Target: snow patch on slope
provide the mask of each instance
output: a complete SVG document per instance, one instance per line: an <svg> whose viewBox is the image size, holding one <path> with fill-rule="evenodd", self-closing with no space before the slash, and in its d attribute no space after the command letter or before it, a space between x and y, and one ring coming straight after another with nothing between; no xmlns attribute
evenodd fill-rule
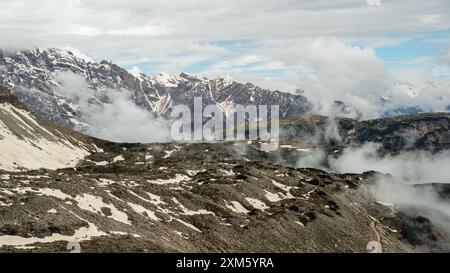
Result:
<svg viewBox="0 0 450 273"><path fill-rule="evenodd" d="M0 107L0 169L11 171L19 171L22 169L34 169L45 168L54 170L60 168L72 167L76 165L79 160L90 154L87 148L83 148L75 145L65 137L52 132L43 126L34 118L32 114L24 110L15 107L4 102ZM15 126L15 130L10 129L11 126ZM16 133L23 132L23 135ZM2 121L2 117L6 119Z"/></svg>

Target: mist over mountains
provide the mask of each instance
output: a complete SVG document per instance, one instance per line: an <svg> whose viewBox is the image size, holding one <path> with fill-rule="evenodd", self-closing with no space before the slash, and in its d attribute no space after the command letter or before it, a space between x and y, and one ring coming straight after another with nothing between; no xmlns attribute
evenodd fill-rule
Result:
<svg viewBox="0 0 450 273"><path fill-rule="evenodd" d="M113 63L103 61L99 64L88 62L69 51L57 49L40 50L36 49L30 51L8 52L2 51L0 55L0 84L12 89L25 104L37 113L65 127L72 128L116 141L133 141L152 142L166 138L166 125L161 118L170 114L170 110L174 105L183 104L193 107L193 97L202 97L204 105L216 105L225 112L236 104L280 105L281 116L287 116L307 113L311 108L311 104L303 96L263 89L252 84L243 84L224 78L208 80L183 73L177 76L162 74L152 78L142 73L129 72ZM128 131L122 126L131 126L128 128L136 128L135 124L143 124L143 131L162 131L160 136L129 139L114 134L117 130L113 127L120 124L122 131ZM112 119L102 117L112 115L120 119L111 124Z"/></svg>
<svg viewBox="0 0 450 273"><path fill-rule="evenodd" d="M262 151L258 141L214 143L119 144L92 138L55 125L36 116L5 89L0 89L0 210L0 252L65 252L67 242L79 243L84 252L116 252L217 251L342 252L364 252L368 242L377 242L385 252L399 252L448 251L449 246L448 184L433 184L426 182L433 177L433 166L441 169L448 155L447 151L438 152L433 162L416 171L428 170L420 177L407 171L433 158L432 152L414 151L381 156L378 151L382 145L368 144L341 150L328 142L316 142L316 146L307 146L307 142L286 142L275 152ZM325 165L314 165L315 169L291 166L288 160L303 158L320 150L332 160L337 160L324 171ZM379 169L380 166L402 166L400 161L409 161L405 168ZM431 156L416 162L414 156L427 153ZM394 176L364 170L392 171ZM447 180L448 174L444 171L437 178ZM358 169L349 169L356 163L362 164ZM348 156L359 153L359 149L366 151L360 156ZM359 174L350 174L345 171L364 172ZM423 179L423 184L417 185L418 178ZM330 138L337 136L328 130Z"/></svg>
<svg viewBox="0 0 450 273"><path fill-rule="evenodd" d="M167 131L165 121L156 116L166 117L174 105L180 104L193 105L193 97L204 97L204 105L215 104L225 111L237 104L279 104L282 117L306 114L322 114L363 119L369 117L380 117L403 114L414 114L430 111L448 111L448 100L442 80L437 83L429 81L420 86L398 82L384 83L378 86L378 90L384 89L387 95L357 87L358 92L369 92L364 101L358 99L359 95L352 96L351 89L331 85L333 78L327 78L326 74L335 75L330 72L320 76L322 83L329 80L330 85L321 87L309 85L310 80L305 78L304 82L309 88L299 90L297 95L264 89L249 83L243 84L226 77L211 80L183 73L174 76L163 73L151 77L135 69L128 71L108 61L95 62L78 52L53 48L43 50L36 49L19 51L11 50L0 50L0 84L11 88L28 107L43 116L61 125L113 140L126 141L121 135L115 136L113 125L138 123L145 124L145 120L155 120L153 128L162 133L152 138L136 138L128 140L150 142L166 139ZM122 119L110 126L102 114L108 115L112 114ZM370 52L364 51L357 52L349 48L347 54L360 58L365 55L370 56ZM314 47L325 47L325 43L340 43L323 41L317 43ZM357 75L357 67L353 67L347 74ZM367 79L361 79L362 83L368 83ZM133 113L133 118L128 117L128 113ZM356 80L348 79L353 85ZM126 108L123 104L130 104ZM380 79L379 84L385 81Z"/></svg>
<svg viewBox="0 0 450 273"><path fill-rule="evenodd" d="M128 0L1 0L0 17L0 253L101 252L177 253L188 259L183 253L194 253L198 268L177 268L182 270L209 271L200 264L210 262L209 272L220 265L202 253L232 253L233 271L257 269L257 257L271 257L271 253L380 253L450 252L450 0L394 0L238 0ZM144 255L145 263L174 269L175 263ZM295 268L303 268L296 256L290 256ZM350 266L339 255L337 264ZM286 266L276 261L275 270Z"/></svg>
<svg viewBox="0 0 450 273"><path fill-rule="evenodd" d="M447 186L450 178L446 166L450 158L450 113L429 113L365 120L334 116L365 116L344 101L334 101L332 117L317 115L317 98L264 89L248 83L243 84L226 77L210 80L183 73L174 77L163 73L152 78L133 69L128 71L108 61L96 63L70 51L52 48L47 50L0 51L0 84L10 88L13 94L2 88L0 115L0 172L5 188L0 189L0 205L8 210L6 220L0 223L0 246L12 251L19 247L46 243L42 251L58 249L60 240L79 240L89 250L98 250L95 242L123 236L119 249L124 251L139 250L153 244L156 251L174 250L214 250L223 246L218 238L250 229L249 233L233 241L236 250L294 250L315 251L300 243L284 249L280 240L318 241L318 250L328 249L327 240L341 240L349 226L356 231L340 246L347 251L361 251L372 238L386 244L386 251L446 251L449 247L450 221ZM168 115L174 105L183 104L193 108L193 97L203 97L205 104L214 104L225 112L238 104L280 104L281 121L280 145L278 151L268 152L263 150L259 141L228 143L172 143ZM24 193L40 205L33 209L37 215L50 211L57 215L50 221L51 216L32 220L20 210L20 193ZM255 231L261 235L273 248L255 245L246 248L240 241L250 242ZM168 246L154 238L153 224L172 241ZM29 229L13 223L16 217L33 223ZM49 204L76 212L75 219ZM183 244L190 238L198 238L197 242L210 242L209 247L199 243ZM138 228L129 228L132 223L152 223ZM135 241L139 235L150 241L140 244ZM209 232L213 226L220 226L211 237ZM307 236L299 235L305 227L310 230ZM67 227L67 220L76 222L75 227ZM380 105L388 105L389 99L384 97ZM332 232L322 229L333 225ZM268 222L260 228L259 221ZM74 129L87 135L79 134L69 129ZM23 234L34 234L29 239ZM138 144L157 142L165 144ZM135 192L136 189L150 199Z"/></svg>

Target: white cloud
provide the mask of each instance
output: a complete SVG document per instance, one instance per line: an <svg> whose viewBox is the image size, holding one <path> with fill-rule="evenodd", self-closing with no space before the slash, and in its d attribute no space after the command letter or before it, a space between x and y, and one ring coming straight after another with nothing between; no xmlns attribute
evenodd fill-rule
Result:
<svg viewBox="0 0 450 273"><path fill-rule="evenodd" d="M382 3L381 0L366 0L367 4L370 6L381 6Z"/></svg>
<svg viewBox="0 0 450 273"><path fill-rule="evenodd" d="M74 55L86 61L87 62L96 62L93 59L88 56L77 49L70 47L64 47L63 49L71 51Z"/></svg>
<svg viewBox="0 0 450 273"><path fill-rule="evenodd" d="M132 68L127 71L136 77L140 77L140 76L143 72L141 70L138 66L133 66Z"/></svg>
<svg viewBox="0 0 450 273"><path fill-rule="evenodd" d="M450 65L450 49L449 52L443 57L443 61L447 64Z"/></svg>
<svg viewBox="0 0 450 273"><path fill-rule="evenodd" d="M311 73L302 74L297 74L294 80L294 86L299 86L305 90L305 95L313 101L317 107L316 111L323 113L332 114L333 110L329 107L332 106L333 102L338 100L353 104L357 108L367 112L366 116L377 111L371 102L378 99L379 94L387 89L389 77L382 63L377 57L374 51L370 49L364 49L356 47L348 46L341 41L335 38L320 38L305 46L296 46L281 50L276 50L273 54L284 61L287 65L294 65L298 62L311 69Z"/></svg>
<svg viewBox="0 0 450 273"><path fill-rule="evenodd" d="M319 150L299 158L297 167L309 167L323 169L327 171L341 173L361 173L369 171L376 171L381 173L373 177L373 184L367 181L362 183L360 189L367 193L376 200L388 204L395 205L396 209L407 210L413 208L415 212L431 219L434 224L446 231L450 231L450 206L448 202L440 198L434 189L413 187L413 185L435 183L448 183L450 179L450 170L446 167L450 159L450 151L442 151L434 153L426 151L405 151L394 154L381 155L379 151L381 144L367 143L359 147L348 147L338 157L328 156Z"/></svg>
<svg viewBox="0 0 450 273"><path fill-rule="evenodd" d="M371 1L372 6L365 0L328 1L286 0L269 1L251 0L214 1L200 0L169 1L165 0L96 1L76 0L67 1L45 0L39 2L28 0L3 0L0 12L0 47L24 48L33 46L46 47L50 46L75 48L96 60L105 59L130 67L138 64L143 71L177 73L184 71L198 73L211 78L227 74L241 81L257 83L269 88L291 91L301 87L317 105L317 110L323 113L333 113L330 102L344 100L360 110L364 117L375 117L384 109L376 105L380 96L392 96L392 107L419 102L423 98L428 109L443 110L443 103L432 104L432 100L438 97L448 98L444 92L448 82L444 76L448 71L449 56L445 58L441 66L435 66L433 72L416 70L416 74L403 72L394 74L387 70L371 48L389 45L398 45L414 34L450 28L450 2L446 0L427 1L417 0L383 1L379 6L377 1ZM415 88L421 89L420 95L414 98L404 97L399 90L389 91L390 83L393 79L410 84L414 81ZM434 37L436 43L448 44L450 40ZM426 81L433 81L439 88L433 91ZM428 65L434 61L422 59L422 63ZM362 48L352 46L356 41ZM402 34L393 38L392 33Z"/></svg>
<svg viewBox="0 0 450 273"><path fill-rule="evenodd" d="M397 178L410 184L417 184L437 182L440 183L447 183L450 179L450 171L446 167L450 158L450 152L444 151L434 154L430 152L420 151L403 152L399 154L380 156L378 152L380 144L368 143L361 147L345 149L342 155L334 159L330 159L331 170L342 173L362 173L368 171L375 171L392 175Z"/></svg>
<svg viewBox="0 0 450 273"><path fill-rule="evenodd" d="M152 116L149 112L135 105L133 101L128 97L129 93L116 90L107 90L109 100L108 103L98 104L89 103L93 96L93 91L83 77L69 72L59 72L56 78L62 87L61 91L63 96L68 98L72 101L76 102L82 121L90 125L86 130L86 134L103 139L119 142L141 142L145 143L154 142L166 142L172 140L170 129L171 127L170 123L164 119Z"/></svg>
<svg viewBox="0 0 450 273"><path fill-rule="evenodd" d="M122 29L112 30L107 33L108 34L122 36L154 36L167 34L171 31L161 26L149 25L144 25L146 26L141 26Z"/></svg>
<svg viewBox="0 0 450 273"><path fill-rule="evenodd" d="M39 2L28 0L3 0L0 12L0 37L3 44L10 44L46 46L70 46L78 48L91 56L96 56L105 51L112 51L105 55L115 56L120 55L123 48L139 51L140 57L145 56L152 47L147 45L155 42L178 41L178 50L183 47L183 41L196 41L246 39L283 40L296 39L300 37L318 37L332 35L351 37L383 36L387 33L398 33L421 32L450 27L450 3L445 0L428 1L418 0L409 0L387 1L380 6L375 8L368 5L365 0L330 1L326 0L308 1L277 0L277 1L242 0L222 1L190 0L181 1L143 0L120 1L116 0L74 1L45 0ZM163 46L158 51L163 52Z"/></svg>
<svg viewBox="0 0 450 273"><path fill-rule="evenodd" d="M334 37L298 40L296 44L288 46L280 42L274 43L269 43L253 52L249 56L239 58L245 60L256 54L261 62L256 64L251 64L244 62L223 62L208 69L203 73L218 74L228 71L232 77L242 81L249 80L267 88L284 90L293 92L300 87L304 93L315 105L315 112L327 115L344 115L366 119L379 117L387 111L400 108L419 106L424 111L446 111L450 101L450 77L444 65L439 67L434 59L428 58L409 60L408 63L419 65L415 68L408 68L393 70L388 69L372 48L362 48L350 45ZM347 108L348 113L336 112L335 101L342 101L351 107ZM274 69L275 76L261 75L261 70L267 73ZM247 63L244 67L238 66L239 63ZM431 65L431 69L426 68L425 64Z"/></svg>

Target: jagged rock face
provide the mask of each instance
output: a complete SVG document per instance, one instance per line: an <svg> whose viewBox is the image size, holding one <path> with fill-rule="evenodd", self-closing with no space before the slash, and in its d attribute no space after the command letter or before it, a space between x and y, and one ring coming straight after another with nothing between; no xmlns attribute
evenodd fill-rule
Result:
<svg viewBox="0 0 450 273"><path fill-rule="evenodd" d="M372 120L362 121L346 118L338 118L334 119L321 116L313 116L306 118L288 118L280 122L281 139L287 141L294 141L317 144L322 146L339 145L359 145L370 142L382 144L383 148L389 151L398 151L404 149L414 149L435 150L450 149L450 113L426 113L414 115L391 117Z"/></svg>
<svg viewBox="0 0 450 273"><path fill-rule="evenodd" d="M364 121L357 123L349 138L349 141L359 143L371 142L382 143L385 149L397 151L404 149L413 148L435 150L450 149L450 114L446 113L431 113L429 114L423 114L408 116L400 116L374 120Z"/></svg>
<svg viewBox="0 0 450 273"><path fill-rule="evenodd" d="M120 145L111 143L103 146L104 152L90 155L75 169L66 169L55 171L32 171L19 174L1 173L0 194L0 251L11 252L29 251L38 252L66 252L67 242L80 242L82 252L286 252L366 252L368 242L380 240L384 252L424 251L426 246L410 244L402 234L409 231L412 225L400 219L392 208L378 203L366 196L359 189L359 185L367 180L369 175L338 175L312 169L295 169L267 163L227 158L226 153L232 158L239 158L236 153L241 152L232 144L154 144L150 145L128 144ZM434 241L439 242L446 239L433 228ZM428 221L425 228L416 229L426 236L426 227L433 227ZM402 227L409 229L403 232Z"/></svg>
<svg viewBox="0 0 450 273"><path fill-rule="evenodd" d="M184 104L192 107L193 96L202 97L204 105L215 104L225 110L237 104L246 105L280 105L281 116L287 116L303 114L311 109L311 105L304 96L266 90L251 84L244 84L223 78L212 80L201 79L184 73L177 76L172 76L161 74L153 78L143 74L131 73L111 62L103 61L99 64L88 62L68 51L56 49L40 50L36 49L28 51L10 52L0 51L0 84L12 89L29 108L44 117L66 127L73 128L83 120L77 111L77 107L68 99L62 95L61 86L57 79L56 74L61 71L69 71L84 78L89 86L96 90L121 89L125 92L129 92L135 103L139 106L161 115L168 116L173 105ZM107 92L98 92L92 100L96 103L101 103L107 101Z"/></svg>

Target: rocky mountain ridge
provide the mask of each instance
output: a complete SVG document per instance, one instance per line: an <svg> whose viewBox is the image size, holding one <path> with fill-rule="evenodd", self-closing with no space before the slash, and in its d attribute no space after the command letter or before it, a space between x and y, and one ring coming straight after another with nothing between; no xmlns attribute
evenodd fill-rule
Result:
<svg viewBox="0 0 450 273"><path fill-rule="evenodd" d="M261 105L269 105L276 104L280 106L282 116L287 116L303 114L311 110L311 105L303 96L264 89L249 83L245 84L236 82L226 78L211 80L202 79L185 73L175 76L160 74L154 77L150 77L144 74L126 70L117 65L107 61L96 63L89 62L69 51L54 48L44 50L0 51L0 84L9 88L33 111L46 118L58 124L68 128L87 126L75 102L64 94L64 89L73 82L67 83L61 75L65 73L71 74L70 79L76 78L78 86L90 90L89 99L91 103L100 105L109 101L108 89L120 90L128 95L137 106L159 115L167 116L174 105L183 104L193 107L193 97L202 97L204 105L216 105L225 111L237 104L246 105L250 104Z"/></svg>
<svg viewBox="0 0 450 273"><path fill-rule="evenodd" d="M422 114L398 116L362 121L346 118L332 118L321 116L294 117L281 120L280 125L281 137L282 141L291 142L307 143L325 147L334 146L345 146L352 145L356 146L371 142L381 144L386 151L396 152L402 150L415 149L435 151L450 149L450 113L422 113Z"/></svg>

